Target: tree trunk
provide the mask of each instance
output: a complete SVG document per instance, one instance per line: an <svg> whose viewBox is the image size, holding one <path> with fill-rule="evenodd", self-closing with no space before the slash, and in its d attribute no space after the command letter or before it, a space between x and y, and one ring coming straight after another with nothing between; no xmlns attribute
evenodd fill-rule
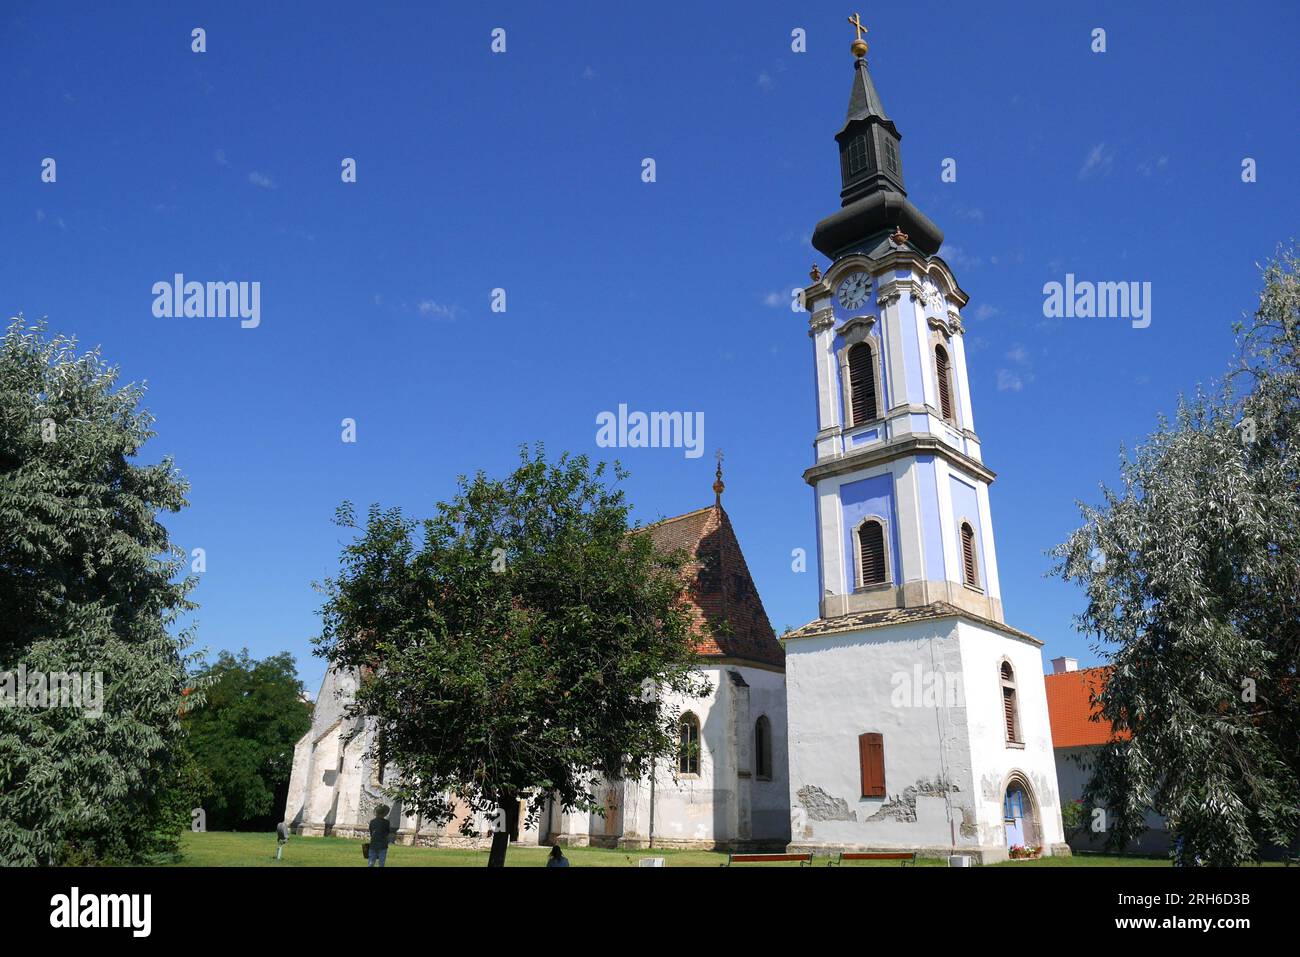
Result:
<svg viewBox="0 0 1300 957"><path fill-rule="evenodd" d="M504 867L508 846L513 837L518 835L519 801L513 793L502 796L499 801L502 828L494 831L487 867Z"/></svg>

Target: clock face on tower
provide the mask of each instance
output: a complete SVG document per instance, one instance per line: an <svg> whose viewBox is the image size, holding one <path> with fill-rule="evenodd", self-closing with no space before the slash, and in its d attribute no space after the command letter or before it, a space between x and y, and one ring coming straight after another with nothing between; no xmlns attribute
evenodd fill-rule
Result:
<svg viewBox="0 0 1300 957"><path fill-rule="evenodd" d="M859 308L866 302L870 281L866 272L858 271L848 275L840 284L837 293L839 304L846 309L855 310Z"/></svg>

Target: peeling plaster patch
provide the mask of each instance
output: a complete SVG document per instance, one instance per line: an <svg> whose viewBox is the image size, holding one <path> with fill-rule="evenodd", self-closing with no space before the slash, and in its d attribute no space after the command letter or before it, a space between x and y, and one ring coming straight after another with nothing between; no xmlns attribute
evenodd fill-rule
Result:
<svg viewBox="0 0 1300 957"><path fill-rule="evenodd" d="M1030 775L1031 783L1034 790L1034 796L1041 809L1051 809L1057 806L1059 802L1056 792L1056 783L1054 779L1049 779L1039 773L1035 772Z"/></svg>
<svg viewBox="0 0 1300 957"><path fill-rule="evenodd" d="M910 786L902 797L887 801L877 812L866 819L868 822L880 820L894 820L907 823L912 823L916 822L915 795Z"/></svg>
<svg viewBox="0 0 1300 957"><path fill-rule="evenodd" d="M961 836L967 838L979 838L979 827L976 813L973 808L965 807L960 808L962 820L959 829Z"/></svg>
<svg viewBox="0 0 1300 957"><path fill-rule="evenodd" d="M946 793L959 791L958 786L938 780L919 779L915 785L909 785L899 797L886 801L877 812L866 819L867 821L892 820L908 823L915 823L917 819L916 810L916 799L918 795L930 797L943 797Z"/></svg>
<svg viewBox="0 0 1300 957"><path fill-rule="evenodd" d="M983 775L981 789L983 796L986 800L996 802L1000 805L1004 796L1001 785L1001 778L996 778L991 775Z"/></svg>
<svg viewBox="0 0 1300 957"><path fill-rule="evenodd" d="M947 793L960 791L958 786L938 779L932 782L927 779L920 779L913 788L908 788L921 796L942 797Z"/></svg>
<svg viewBox="0 0 1300 957"><path fill-rule="evenodd" d="M857 813L849 810L847 802L840 798L834 797L816 786L806 785L798 790L797 797L806 810L808 818L812 820L828 821L832 820L857 821Z"/></svg>

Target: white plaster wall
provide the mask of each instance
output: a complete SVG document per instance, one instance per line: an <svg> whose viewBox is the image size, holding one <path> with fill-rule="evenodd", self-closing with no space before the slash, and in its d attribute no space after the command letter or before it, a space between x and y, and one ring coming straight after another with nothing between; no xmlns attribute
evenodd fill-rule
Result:
<svg viewBox="0 0 1300 957"><path fill-rule="evenodd" d="M924 699L923 676L932 673L956 678L959 693L962 659L955 619L904 624L787 642L786 649L791 790L792 842L796 846L863 847L912 849L943 848L974 841L961 835L962 809L975 803L965 709L958 693L954 705L940 695L941 707ZM857 736L866 731L883 734L887 798L862 798ZM828 819L799 794L809 786L844 802L847 820ZM899 820L910 811L915 820ZM922 665L919 684L916 665Z"/></svg>
<svg viewBox="0 0 1300 957"><path fill-rule="evenodd" d="M770 780L753 779L751 790L752 840L788 842L790 835L789 768L786 678L784 673L749 667L736 667L750 686L750 726L744 731L750 738L752 748L754 725L761 714L767 717L771 727L772 772Z"/></svg>
<svg viewBox="0 0 1300 957"><path fill-rule="evenodd" d="M675 765L660 763L655 776L655 841L705 844L749 842L781 843L788 839L789 813L785 677L781 673L746 666L730 665L700 669L710 689L702 699L673 698L667 703L679 712L692 711L700 720L702 749L699 775L676 775ZM638 842L649 840L650 782L648 778L623 782L623 840ZM771 725L773 774L770 782L753 778L753 726L760 715L766 715ZM731 671L739 673L749 687L749 715L742 728L733 726L733 714L738 692L727 674ZM742 780L740 771L748 771L751 776ZM748 814L742 813L747 799Z"/></svg>
<svg viewBox="0 0 1300 957"><path fill-rule="evenodd" d="M981 843L1004 846L1003 801L1007 779L1013 770L1021 772L1031 785L1044 849L1064 841L1060 812L1060 800L1043 677L1041 650L1036 644L963 620L959 625L967 704L970 748L979 790L978 823ZM1023 748L1006 743L999 668L1005 658L1014 668Z"/></svg>

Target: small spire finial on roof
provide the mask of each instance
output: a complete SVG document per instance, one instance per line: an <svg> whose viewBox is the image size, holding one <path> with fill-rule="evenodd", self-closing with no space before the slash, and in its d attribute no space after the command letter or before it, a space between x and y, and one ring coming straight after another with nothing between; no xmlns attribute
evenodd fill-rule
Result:
<svg viewBox="0 0 1300 957"><path fill-rule="evenodd" d="M716 453L717 465L715 473L715 481L712 487L715 493L715 506L721 506L721 496L725 488L722 478L722 470L723 452L719 448Z"/></svg>
<svg viewBox="0 0 1300 957"><path fill-rule="evenodd" d="M848 22L855 27L855 39L851 45L851 51L856 58L865 58L868 50L868 45L862 38L863 33L868 32L868 28L862 25L859 14L855 12L852 16L848 18Z"/></svg>

